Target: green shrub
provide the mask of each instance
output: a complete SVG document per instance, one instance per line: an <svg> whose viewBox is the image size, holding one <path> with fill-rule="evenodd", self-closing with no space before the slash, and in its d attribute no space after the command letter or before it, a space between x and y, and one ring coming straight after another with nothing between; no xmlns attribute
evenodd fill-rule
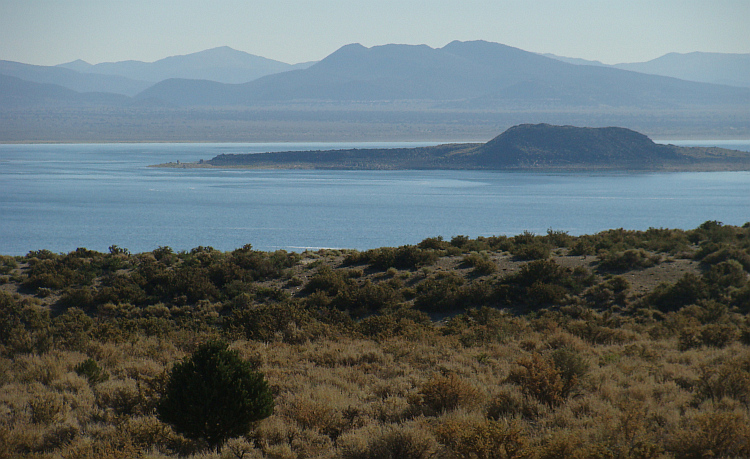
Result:
<svg viewBox="0 0 750 459"><path fill-rule="evenodd" d="M547 231L546 241L553 247L568 247L573 239L566 231L562 231L554 230L550 228Z"/></svg>
<svg viewBox="0 0 750 459"><path fill-rule="evenodd" d="M735 228L730 226L724 226L722 222L714 221L706 221L697 228L688 232L688 238L692 243L696 244L703 241L707 241L715 243L719 243L732 240L735 235Z"/></svg>
<svg viewBox="0 0 750 459"><path fill-rule="evenodd" d="M200 346L189 359L175 365L171 372L163 395L157 406L157 412L160 419L169 424L178 432L189 438L205 441L208 446L219 451L226 440L248 433L254 423L273 414L274 402L270 389L262 373L257 372L252 364L241 359L236 351L230 351L225 343L209 342Z"/></svg>
<svg viewBox="0 0 750 459"><path fill-rule="evenodd" d="M423 249L444 250L448 248L451 244L444 240L442 236L436 236L438 237L427 238L420 242L417 246L418 248Z"/></svg>
<svg viewBox="0 0 750 459"><path fill-rule="evenodd" d="M50 316L49 309L30 305L24 301L0 290L0 354L12 355L17 353L44 352L51 345L50 324Z"/></svg>
<svg viewBox="0 0 750 459"><path fill-rule="evenodd" d="M476 281L467 284L463 277L453 272L440 273L425 280L417 286L417 295L415 299L415 307L420 310L430 312L438 312L463 310L473 307L479 307L487 305L491 301L494 294L492 286L489 282Z"/></svg>
<svg viewBox="0 0 750 459"><path fill-rule="evenodd" d="M519 260L541 260L549 258L551 254L551 249L548 244L541 242L533 242L526 244L517 244L511 249L511 253Z"/></svg>
<svg viewBox="0 0 750 459"><path fill-rule="evenodd" d="M568 393L587 375L589 368L589 364L585 358L578 352L572 349L566 348L561 348L553 350L550 357L555 366L559 371L565 387L564 392Z"/></svg>
<svg viewBox="0 0 750 459"><path fill-rule="evenodd" d="M570 250L569 254L575 256L586 256L595 254L596 250L594 245L588 238L584 237L579 237L576 241L572 246Z"/></svg>
<svg viewBox="0 0 750 459"><path fill-rule="evenodd" d="M387 284L374 284L367 279L363 284L357 284L351 283L342 288L332 300L330 305L345 311L349 311L354 314L363 314L371 312L375 312L387 307L395 305L401 299L399 293Z"/></svg>
<svg viewBox="0 0 750 459"><path fill-rule="evenodd" d="M456 235L458 236L453 236L450 242L450 245L454 247L461 248L465 247L470 241L470 237L463 235Z"/></svg>
<svg viewBox="0 0 750 459"><path fill-rule="evenodd" d="M464 257L462 262L474 268L473 273L477 275L488 275L497 271L497 267L496 263L492 261L486 253L478 253L474 252Z"/></svg>
<svg viewBox="0 0 750 459"><path fill-rule="evenodd" d="M229 317L224 320L224 326L230 334L238 334L247 339L265 342L271 342L279 340L290 343L302 343L315 338L323 334L324 326L312 316L309 311L295 303L284 302L282 303L254 304L236 308Z"/></svg>
<svg viewBox="0 0 750 459"><path fill-rule="evenodd" d="M735 245L730 246L722 245L716 245L708 244L704 247L696 254L695 258L700 260L705 265L712 265L731 260L738 262L744 270L750 272L750 253L742 248Z"/></svg>
<svg viewBox="0 0 750 459"><path fill-rule="evenodd" d="M89 358L74 367L74 371L80 376L86 377L90 384L93 385L109 380L109 374L98 365L95 360Z"/></svg>
<svg viewBox="0 0 750 459"><path fill-rule="evenodd" d="M95 324L93 319L77 308L69 308L66 312L56 317L52 323L52 336L56 344L61 348L76 350L80 350L89 342Z"/></svg>
<svg viewBox="0 0 750 459"><path fill-rule="evenodd" d="M671 285L660 285L648 295L647 301L662 311L674 311L688 305L695 304L700 300L709 298L709 289L701 277L691 273L687 273L675 283Z"/></svg>
<svg viewBox="0 0 750 459"><path fill-rule="evenodd" d="M660 256L656 255L649 255L644 249L631 249L623 252L607 252L599 255L599 268L614 271L625 271L641 269L651 267L660 262Z"/></svg>
<svg viewBox="0 0 750 459"><path fill-rule="evenodd" d="M372 268L384 271L390 268L405 269L413 270L417 268L434 264L438 258L438 254L432 249L424 249L417 246L409 245L396 248L391 248L387 247L383 248L368 250L360 255L361 259L369 264Z"/></svg>
<svg viewBox="0 0 750 459"><path fill-rule="evenodd" d="M558 305L566 303L568 294L575 294L581 291L592 278L587 271L574 271L559 265L553 260L538 260L522 265L517 273L505 277L496 288L495 295L498 300L513 306L524 305L536 308L551 305Z"/></svg>
<svg viewBox="0 0 750 459"><path fill-rule="evenodd" d="M10 256L0 255L0 274L10 274L19 266L14 258Z"/></svg>
<svg viewBox="0 0 750 459"><path fill-rule="evenodd" d="M717 298L721 296L726 291L731 288L741 288L747 284L747 273L739 262L732 260L727 260L711 266L702 276L709 289L711 296Z"/></svg>
<svg viewBox="0 0 750 459"><path fill-rule="evenodd" d="M630 288L629 282L623 276L616 276L608 280L590 288L585 292L585 297L592 307L599 308L608 308L614 305L625 306L627 302L628 292Z"/></svg>

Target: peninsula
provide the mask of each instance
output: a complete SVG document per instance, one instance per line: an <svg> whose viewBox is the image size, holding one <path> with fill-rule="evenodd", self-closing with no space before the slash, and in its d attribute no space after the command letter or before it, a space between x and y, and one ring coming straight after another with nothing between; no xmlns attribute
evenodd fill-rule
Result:
<svg viewBox="0 0 750 459"><path fill-rule="evenodd" d="M510 128L487 143L448 144L415 148L327 150L323 151L292 151L249 154L222 154L201 163L166 163L158 167L182 167L269 169L411 170L430 169L459 170L608 170L681 171L750 170L750 153L713 147L685 147L657 144L644 135L629 129L617 127L596 128L537 124L522 124Z"/></svg>

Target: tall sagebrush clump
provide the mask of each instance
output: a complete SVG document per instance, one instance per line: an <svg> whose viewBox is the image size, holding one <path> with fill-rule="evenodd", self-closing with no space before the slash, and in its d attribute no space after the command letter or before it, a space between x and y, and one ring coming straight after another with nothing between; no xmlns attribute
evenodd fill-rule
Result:
<svg viewBox="0 0 750 459"><path fill-rule="evenodd" d="M190 358L176 365L171 371L164 394L157 407L158 416L162 421L172 425L176 431L192 439L205 441L209 447L218 451L228 439L240 436L249 432L253 423L269 416L273 413L274 403L270 389L262 373L255 371L251 363L241 359L236 351L229 351L227 343L209 342L200 346Z"/></svg>

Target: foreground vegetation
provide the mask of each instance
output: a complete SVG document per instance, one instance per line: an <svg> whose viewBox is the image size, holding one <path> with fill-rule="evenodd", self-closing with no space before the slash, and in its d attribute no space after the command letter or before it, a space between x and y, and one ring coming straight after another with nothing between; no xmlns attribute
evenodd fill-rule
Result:
<svg viewBox="0 0 750 459"><path fill-rule="evenodd" d="M750 223L738 228L708 221L694 230L609 231L578 237L550 230L546 235L523 234L513 237L427 239L416 245L365 251L259 252L248 246L227 253L204 247L177 253L167 247L136 255L113 245L107 254L81 249L63 255L41 250L22 257L0 257L0 457L88 457L365 458L750 457ZM266 377L274 399L274 414L254 423L250 433L228 440L220 452L209 451L207 441L183 437L156 416L172 368L206 342L220 340Z"/></svg>

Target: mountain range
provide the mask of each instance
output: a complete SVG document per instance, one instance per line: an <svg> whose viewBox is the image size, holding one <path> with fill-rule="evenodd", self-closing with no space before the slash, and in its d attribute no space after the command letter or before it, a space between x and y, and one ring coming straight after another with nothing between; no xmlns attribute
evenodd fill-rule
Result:
<svg viewBox="0 0 750 459"><path fill-rule="evenodd" d="M750 131L750 85L745 65L747 55L669 55L646 64L640 72L592 62L534 53L486 41L453 42L439 49L423 45L344 46L320 61L291 65L223 47L152 62L126 61L92 65L80 60L49 67L0 60L0 141L54 140L79 141L195 140L305 139L317 132L348 132L347 137L390 139L393 132L411 132L401 137L412 138L448 129L462 138L484 136L496 127L531 121L563 124L616 125L667 132L684 132L697 125L705 131L744 135ZM678 76L709 80L714 83L689 81ZM680 62L693 62L680 73ZM341 139L340 134L329 134L326 138ZM662 72L670 76L649 74L644 71ZM716 69L723 58L723 74ZM736 85L715 84L715 79ZM34 113L45 110L44 119Z"/></svg>
<svg viewBox="0 0 750 459"><path fill-rule="evenodd" d="M220 47L186 55L168 57L154 62L130 61L111 62L92 65L82 60L78 60L54 66L40 66L0 60L0 75L11 76L32 82L58 85L79 92L108 92L132 97L161 81L172 78L216 81L222 83L245 83L270 74L308 67L315 62L292 65L243 52L227 47Z"/></svg>
<svg viewBox="0 0 750 459"><path fill-rule="evenodd" d="M679 105L724 105L750 102L750 92L734 87L701 84L675 78L679 55L668 55L650 63L630 64L630 71L599 65L578 65L499 44L481 41L467 42L454 41L442 48L432 48L425 45L387 45L368 48L358 44L344 46L319 62L291 65L223 47L183 56L174 56L151 63L128 61L92 65L77 61L53 67L35 66L0 60L0 74L36 83L54 84L79 92L107 92L126 95L139 100L150 99L178 106L250 106L259 104L298 101L442 101L442 107L469 109L518 106L587 107L595 106L664 107ZM690 60L689 73L697 79L725 68L720 80L742 84L741 78L728 75L733 71L738 75L750 75L750 55L702 55L694 54L682 56ZM28 101L35 105L40 99L29 85ZM13 96L19 105L23 103L25 92L16 92ZM671 75L667 78L644 73L649 69ZM3 85L0 90L7 91L9 86ZM721 59L724 65L715 65Z"/></svg>
<svg viewBox="0 0 750 459"><path fill-rule="evenodd" d="M679 105L723 105L750 102L750 90L705 84L602 67L572 65L505 45L480 41L472 42L454 42L436 50L425 45L387 45L368 48L358 44L345 46L307 69L274 74L240 85L218 85L214 83L171 79L163 81L140 93L136 97L162 100L178 106L246 105L299 101L335 101L344 102L409 100L414 101L439 101L451 107L468 109L502 107L589 107L593 106L664 107Z"/></svg>
<svg viewBox="0 0 750 459"><path fill-rule="evenodd" d="M154 83L173 78L210 80L222 83L236 84L248 82L266 75L307 67L313 64L312 62L293 65L243 52L225 46L185 55L168 57L154 62L128 61L101 63L93 65L80 60L58 65L57 67L74 70L81 73L117 76Z"/></svg>

